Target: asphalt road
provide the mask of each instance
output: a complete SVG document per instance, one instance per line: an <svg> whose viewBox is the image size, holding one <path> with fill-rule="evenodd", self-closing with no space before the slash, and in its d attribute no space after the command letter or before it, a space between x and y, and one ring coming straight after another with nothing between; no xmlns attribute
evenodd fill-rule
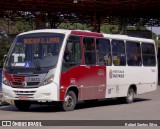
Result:
<svg viewBox="0 0 160 129"><path fill-rule="evenodd" d="M17 110L16 107L12 106L12 105L0 107L0 120L160 120L160 85L157 90L153 92L148 93L136 96L135 101L131 104L122 104L124 103L117 101L119 100L101 100L97 103L92 105L89 105L83 102L79 102L77 105L75 110L70 112L63 112L59 110L57 106L45 106L33 105L29 111L27 112L22 112ZM74 128L78 129L85 128L83 127L63 127L57 127L53 126L55 127L44 127L47 128L51 128L62 129L60 128L67 129ZM90 129L98 128L100 127L94 126L92 127L84 127ZM120 128L124 129L128 127L109 127L112 128ZM103 127L104 129L109 128L108 126ZM159 128L157 127L151 127L154 128ZM140 127L142 128L147 128L145 127Z"/></svg>

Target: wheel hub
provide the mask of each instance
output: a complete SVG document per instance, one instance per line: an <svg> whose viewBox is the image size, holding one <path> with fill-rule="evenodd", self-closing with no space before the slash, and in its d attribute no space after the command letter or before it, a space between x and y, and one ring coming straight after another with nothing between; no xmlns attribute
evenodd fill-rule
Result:
<svg viewBox="0 0 160 129"><path fill-rule="evenodd" d="M65 102L65 103L67 107L71 107L73 104L73 98L72 97L68 95L67 97L66 95Z"/></svg>
<svg viewBox="0 0 160 129"><path fill-rule="evenodd" d="M133 98L133 93L131 92L129 92L128 95L129 100L132 100Z"/></svg>

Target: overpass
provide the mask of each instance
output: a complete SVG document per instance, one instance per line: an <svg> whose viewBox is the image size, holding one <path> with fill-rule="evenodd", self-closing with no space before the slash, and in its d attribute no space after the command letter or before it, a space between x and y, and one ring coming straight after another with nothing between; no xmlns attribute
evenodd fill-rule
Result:
<svg viewBox="0 0 160 129"><path fill-rule="evenodd" d="M57 12L66 13L73 13L77 12L77 14L90 15L90 16L95 14L102 16L158 16L159 12L160 2L159 0L1 0L0 3L0 11L5 10L24 11L29 11L33 12L38 11Z"/></svg>

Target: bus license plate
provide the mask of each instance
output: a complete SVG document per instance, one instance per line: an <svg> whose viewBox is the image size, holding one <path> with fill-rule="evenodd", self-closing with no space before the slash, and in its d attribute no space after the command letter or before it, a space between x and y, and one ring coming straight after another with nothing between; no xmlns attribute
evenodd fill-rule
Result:
<svg viewBox="0 0 160 129"><path fill-rule="evenodd" d="M28 96L19 96L19 100L28 100L29 99Z"/></svg>
<svg viewBox="0 0 160 129"><path fill-rule="evenodd" d="M40 78L30 77L26 77L25 81L28 82L40 82Z"/></svg>

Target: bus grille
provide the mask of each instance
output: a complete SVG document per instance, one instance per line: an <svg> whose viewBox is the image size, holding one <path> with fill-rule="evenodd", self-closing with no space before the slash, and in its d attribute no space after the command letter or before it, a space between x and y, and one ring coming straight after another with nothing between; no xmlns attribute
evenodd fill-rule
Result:
<svg viewBox="0 0 160 129"><path fill-rule="evenodd" d="M33 96L36 91L14 91L16 90L13 91L16 95L21 96Z"/></svg>
<svg viewBox="0 0 160 129"><path fill-rule="evenodd" d="M26 82L27 84L27 86L37 86L38 88L39 82ZM14 88L14 86L22 86L22 82L12 82Z"/></svg>
<svg viewBox="0 0 160 129"><path fill-rule="evenodd" d="M11 78L13 78L13 81L11 81L12 85L12 87L18 88L38 88L40 83L41 82L26 82L28 84L24 87L23 84L24 80L25 81L24 76L15 76L15 75Z"/></svg>
<svg viewBox="0 0 160 129"><path fill-rule="evenodd" d="M23 82L24 80L24 76L13 76L14 83L15 82Z"/></svg>

